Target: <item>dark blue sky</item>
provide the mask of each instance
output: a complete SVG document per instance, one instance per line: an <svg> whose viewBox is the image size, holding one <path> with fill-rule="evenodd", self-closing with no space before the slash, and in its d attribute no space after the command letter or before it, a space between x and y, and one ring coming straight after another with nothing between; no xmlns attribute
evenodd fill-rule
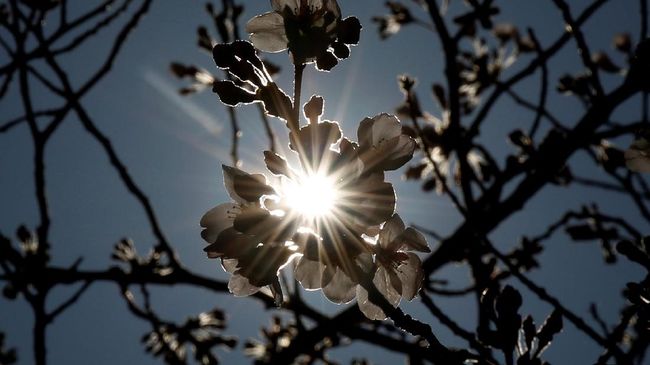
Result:
<svg viewBox="0 0 650 365"><path fill-rule="evenodd" d="M222 185L221 163L229 163L230 133L226 111L211 92L181 98L175 91L181 85L167 72L170 61L193 63L215 71L210 55L197 49L195 35L197 24L209 24L202 1L158 0L128 42L113 71L83 101L97 125L110 137L135 179L151 199L166 232L185 265L203 274L226 279L217 262L205 258L198 222L203 213L215 205L229 200ZM146 253L154 242L142 209L127 192L99 146L84 132L76 118L68 118L47 147L47 180L53 220L52 235L54 264L69 265L81 255L84 269L106 268L114 243L123 237L132 237L141 253ZM443 82L443 58L436 35L418 27L408 27L388 41L380 41L370 17L386 13L381 1L339 1L344 15L357 15L364 26L360 44L331 74L318 73L311 67L307 68L303 95L320 94L326 98L325 118L339 121L346 135L355 136L357 124L363 117L391 111L401 100L395 76L406 72L418 78L421 103L434 115L440 112L429 96L431 82ZM139 339L150 328L130 315L114 284L95 284L73 308L58 318L48 331L49 361L53 364L158 363L145 353ZM560 232L548 242L541 257L543 270L529 274L577 313L586 314L590 303L595 301L608 322L613 323L623 302L619 293L625 282L639 279L642 273L623 261L604 267L597 244L576 245ZM623 217L642 231L649 232L629 198L595 190L549 186L490 236L503 251L515 245L522 234L537 234L568 209L577 209L584 203L597 202L603 212ZM23 125L0 137L0 231L8 235L23 223L33 228L38 220L32 177L32 145L27 128ZM256 301L182 287L153 290L154 303L162 316L177 320L218 306L229 312L229 326L225 333L239 336L241 340L258 335L259 327L269 323L268 314ZM399 172L389 176L398 189L398 210L407 222L429 227L443 234L452 232L461 219L447 199L421 192L417 183L401 181ZM638 0L611 0L584 28L592 50L611 50L611 35L628 30L638 40ZM535 29L542 45L547 46L564 31L560 16L550 1L497 1L503 11L496 19ZM20 364L31 364L31 312L22 300L11 302L0 299L0 330L7 332L7 345L19 347ZM505 135L517 126L528 127L534 115L503 101L496 106L480 139L501 158L511 151ZM586 363L596 360L600 349L565 320L565 329L544 357L553 364ZM241 108L240 120L244 133L240 151L246 171L262 171L262 151L267 145L256 107ZM108 51L115 26L63 62L76 86L86 79ZM337 360L366 355L378 364L395 364L401 357L361 344L334 350ZM474 302L441 298L440 303L452 318L468 328L475 323ZM575 98L551 94L549 104L561 121L572 124L583 110ZM562 74L580 72L578 55L572 43L550 65L551 80L557 80ZM466 346L425 313L417 301L402 308L429 323L445 344ZM539 325L552 308L513 281L525 297L522 313L532 314ZM20 102L15 91L0 101L0 122L21 115ZM438 274L460 287L468 281L468 272L462 267L450 267ZM271 55L271 60L284 66L277 82L289 92L291 83L287 54ZM636 98L615 113L614 120L627 122L639 119ZM318 291L303 295L313 305L333 314L341 308L329 303ZM585 155L574 155L575 175L602 176L597 170L587 167ZM247 1L244 20L270 9L267 1ZM516 90L534 101L538 91L538 77L533 77ZM240 347L235 352L219 354L226 364L242 362ZM38 92L36 103L43 107L59 105L55 99ZM56 290L49 303L51 307L75 287ZM574 13L583 9L589 0L570 1ZM278 120L271 120L279 136L287 134ZM606 76L605 86L615 85L621 78ZM625 148L630 140L619 140L616 144ZM513 69L527 62L525 56ZM425 12L415 13L426 20Z"/></svg>

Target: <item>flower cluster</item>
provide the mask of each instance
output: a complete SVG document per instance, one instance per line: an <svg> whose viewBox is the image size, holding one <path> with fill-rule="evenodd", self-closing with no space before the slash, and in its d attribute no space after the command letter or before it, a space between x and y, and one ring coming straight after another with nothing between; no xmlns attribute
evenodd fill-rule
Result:
<svg viewBox="0 0 650 365"><path fill-rule="evenodd" d="M295 278L308 290L322 289L328 299L336 303L346 303L357 297L361 308L372 319L385 318L383 312L368 300L366 291L358 285L361 275L371 275L377 287L395 307L402 296L410 301L418 292L422 279L421 261L412 251L428 252L428 246L423 236L412 228L407 228L395 211L395 194L392 184L385 181L384 171L396 169L411 159L415 148L414 139L401 133L401 125L396 117L386 114L364 119L358 129L359 144L343 137L337 123L319 120L320 112L313 105L323 103L314 96L305 106L305 114L312 122L291 134L291 147L298 155L301 165L294 170L282 156L265 150L265 160L268 170L279 178L280 184L271 186L264 175L247 173L236 168L224 166L224 184L234 202L222 204L207 212L201 220L202 236L209 244L205 249L209 257L221 259L225 270L233 274L228 287L237 296L249 295L268 285L277 293L280 289L277 277L278 271L295 260ZM316 181L316 197L301 196L296 202L295 192ZM304 206L311 203L327 205L326 212L322 207Z"/></svg>
<svg viewBox="0 0 650 365"><path fill-rule="evenodd" d="M239 41L230 44L215 45L213 55L217 66L228 71L238 83L218 80L213 86L222 101L230 105L262 101L268 114L280 117L288 122L290 152L296 156L300 166L292 167L286 158L272 151L264 151L264 161L274 183L261 174L250 174L235 167L223 166L224 184L233 201L216 206L203 216L200 223L208 257L220 259L225 270L232 274L228 289L237 296L251 295L264 287L269 287L277 303L283 300L278 274L285 267L293 267L295 279L307 290L321 289L326 297L334 303L347 303L356 298L362 312L370 319L386 318L384 311L369 299L369 281L395 308L402 298L412 300L419 291L423 278L422 264L415 252L430 252L422 233L406 226L395 212L396 200L394 188L385 178L385 172L398 169L412 159L416 141L403 131L400 121L393 115L381 114L360 121L356 142L344 137L337 122L322 119L324 99L314 95L303 107L304 116L309 124L299 127L298 100L291 100L270 78L250 43ZM334 0L272 0L273 12L253 18L247 27L254 45L263 50L276 51L288 48L297 69L315 60L319 69L325 53L333 51L338 58L337 48L352 43L351 34L361 28L350 25L357 20L340 20L340 10Z"/></svg>
<svg viewBox="0 0 650 365"><path fill-rule="evenodd" d="M271 0L273 11L255 17L246 24L246 31L251 34L251 40L257 49L268 52L277 52L289 50L296 65L306 63L316 62L318 69L323 70L329 70L337 64L339 59L346 59L350 53L349 46L358 44L361 26L357 18L353 17L342 18L340 8L335 0Z"/></svg>

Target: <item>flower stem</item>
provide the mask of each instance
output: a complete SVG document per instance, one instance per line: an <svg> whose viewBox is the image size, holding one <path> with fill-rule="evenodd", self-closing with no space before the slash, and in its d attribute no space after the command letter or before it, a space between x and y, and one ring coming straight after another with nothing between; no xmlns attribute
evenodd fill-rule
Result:
<svg viewBox="0 0 650 365"><path fill-rule="evenodd" d="M294 90L293 107L292 120L290 123L290 129L297 131L299 128L300 112L302 83L303 73L305 66L302 62L294 66Z"/></svg>

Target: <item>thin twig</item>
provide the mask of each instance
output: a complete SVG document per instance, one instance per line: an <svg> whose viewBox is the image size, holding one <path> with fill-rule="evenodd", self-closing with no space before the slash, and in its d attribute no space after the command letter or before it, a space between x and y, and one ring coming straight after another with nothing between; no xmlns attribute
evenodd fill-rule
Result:
<svg viewBox="0 0 650 365"><path fill-rule="evenodd" d="M625 194L629 194L628 190L620 185L618 185L602 181L589 178L577 176L573 175L572 182L585 186L590 187L598 188L604 190ZM650 200L650 194L639 195L645 200Z"/></svg>
<svg viewBox="0 0 650 365"><path fill-rule="evenodd" d="M22 117L15 118L8 121L1 125L0 126L0 133L4 133L19 125L27 120L26 116L20 116ZM58 113L60 109L49 109L51 110L35 111L33 113L33 118L37 118L45 116L52 116Z"/></svg>
<svg viewBox="0 0 650 365"><path fill-rule="evenodd" d="M541 84L539 100L538 106L536 112L535 118L531 127L529 134L530 138L532 139L536 133L540 124L542 117L546 108L546 102L548 94L548 68L545 61L541 66L541 78L540 82ZM528 33L535 46L535 49L539 57L542 53L542 49L540 44L533 30L529 28Z"/></svg>
<svg viewBox="0 0 650 365"><path fill-rule="evenodd" d="M271 127L269 119L264 109L264 107L261 103L257 103L257 107L260 113L260 118L264 127L269 143L269 148L271 152L276 152L276 138L274 133Z"/></svg>
<svg viewBox="0 0 650 365"><path fill-rule="evenodd" d="M422 143L422 150L433 169L434 174L441 185L443 191L452 201L457 210L463 215L467 216L467 210L465 206L463 206L460 200L450 188L445 177L440 170L437 162L433 158L431 152L433 148L423 132L415 115L411 112L411 117L412 123Z"/></svg>
<svg viewBox="0 0 650 365"><path fill-rule="evenodd" d="M439 321L453 332L457 336L467 341L469 345L480 353L484 360L488 360L497 363L491 355L491 351L479 342L476 338L474 334L464 329L443 312L438 306L436 306L432 299L422 291L420 293L420 298L427 308Z"/></svg>
<svg viewBox="0 0 650 365"><path fill-rule="evenodd" d="M48 323L52 321L59 315L76 302L90 286L92 282L86 281L73 295L47 315L48 319Z"/></svg>
<svg viewBox="0 0 650 365"><path fill-rule="evenodd" d="M571 34L572 34L575 39L578 46L578 50L583 63L590 70L590 80L595 90L598 97L604 96L604 91L600 80L597 66L594 63L591 57L591 53L584 36L580 28L580 24L576 22L571 14L568 4L563 0L552 0L560 10L566 25L566 31Z"/></svg>
<svg viewBox="0 0 650 365"><path fill-rule="evenodd" d="M519 271L519 269L513 265L507 257L495 248L493 244L485 237L483 243L487 249L499 259L510 271L517 279L540 298L552 305L561 312L563 316L571 322L580 330L597 343L605 348L612 349L615 353L622 354L622 351L617 346L613 345L590 326L580 317L566 307L556 298L552 296L543 288L539 286Z"/></svg>
<svg viewBox="0 0 650 365"><path fill-rule="evenodd" d="M506 94L508 95L518 104L530 110L534 111L540 115L544 117L555 127L561 130L567 130L567 129L560 120L553 115L547 110L540 107L523 98L511 89L507 89ZM531 133L534 131L531 127Z"/></svg>
<svg viewBox="0 0 650 365"><path fill-rule="evenodd" d="M235 110L233 107L226 107L229 117L231 125L231 136L232 134L230 155L234 166L238 166L240 163L238 152L239 141L242 133L240 128Z"/></svg>
<svg viewBox="0 0 650 365"><path fill-rule="evenodd" d="M287 121L290 131L298 131L300 128L300 119L301 97L302 85L303 73L305 68L305 64L298 64L294 66L294 87L293 108L291 120Z"/></svg>
<svg viewBox="0 0 650 365"><path fill-rule="evenodd" d="M562 49L571 38L570 34L566 32L556 40L550 47L545 50L537 57L531 61L528 65L508 79L498 84L495 89L483 104L483 105L474 118L468 131L468 135L472 136L479 133L480 126L485 119L500 96L518 82L533 74L536 69L545 63L561 49ZM584 10L578 18L574 21L576 27L580 27L585 22L603 5L609 0L596 0Z"/></svg>
<svg viewBox="0 0 650 365"><path fill-rule="evenodd" d="M67 53L73 50L77 47L81 45L84 41L100 32L104 28L110 26L121 14L125 13L132 1L130 0L126 0L123 4L110 14L96 23L95 25L82 33L73 39L65 45L58 48L51 50L52 54L57 55Z"/></svg>

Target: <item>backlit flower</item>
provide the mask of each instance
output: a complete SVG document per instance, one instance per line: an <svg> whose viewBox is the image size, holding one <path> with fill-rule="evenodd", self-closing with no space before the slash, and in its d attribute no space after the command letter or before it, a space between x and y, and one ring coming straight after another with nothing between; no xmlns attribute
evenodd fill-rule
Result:
<svg viewBox="0 0 650 365"><path fill-rule="evenodd" d="M219 205L205 214L201 221L203 228L202 236L209 244L205 249L210 258L221 258L224 269L232 275L229 282L230 291L239 296L252 294L264 286L270 286L278 301L281 289L277 277L279 271L295 258L295 278L308 290L322 289L324 295L333 303L346 303L359 296L358 285L364 272L373 272L377 264L377 279L390 275L400 281L397 292L409 300L416 294L421 278L421 264L416 255L404 251L415 250L428 251L424 238L412 228L405 229L399 217L393 215L396 205L394 187L384 180L384 170L397 168L412 157L414 140L401 133L401 126L396 118L385 114L365 120L360 128L360 146L343 137L337 122L320 121L323 100L314 96L305 106L305 113L310 124L290 133L290 148L298 155L300 166L293 168L285 158L271 151L264 151L265 162L269 171L278 177L278 183L271 187L263 175L247 173L235 168L224 166L224 184L233 202ZM381 291L388 296L393 294L384 284ZM374 245L369 238L379 235L378 244Z"/></svg>
<svg viewBox="0 0 650 365"><path fill-rule="evenodd" d="M342 20L340 8L335 0L271 0L273 11L252 18L246 25L246 31L251 34L250 38L256 48L269 52L278 52L289 49L296 64L307 63L317 61L319 68L328 70L336 64L338 59L347 58L349 54L349 45L357 43L360 29L360 24L356 18L350 17Z"/></svg>
<svg viewBox="0 0 650 365"><path fill-rule="evenodd" d="M415 148L415 143L414 139L407 135L402 133L402 127L400 122L395 116L383 113L371 118L366 118L360 122L358 130L359 150L359 155L365 166L366 171L380 171L395 170L402 166L412 158Z"/></svg>
<svg viewBox="0 0 650 365"><path fill-rule="evenodd" d="M292 237L294 228L288 226L282 218L273 215L263 207L264 197L274 194L275 190L266 183L266 178L259 174L249 174L236 168L224 166L224 185L234 202L221 204L207 212L201 219L200 224L204 229L201 234L204 240L210 244L205 249L209 258L220 258L225 270L232 274L229 283L230 292L238 296L250 295L268 284L277 297L280 290L277 274L280 269L291 261L294 251L285 243Z"/></svg>
<svg viewBox="0 0 650 365"><path fill-rule="evenodd" d="M392 184L385 182L382 173L366 173L358 151L358 145L342 137L337 123L325 121L320 123L316 122L302 128L291 136L291 147L299 154L302 169L290 169L284 158L266 151L268 169L282 176L284 186L275 207L286 212L288 217L297 217L301 226L312 233L303 233L294 239L302 256L298 259L295 274L298 281L307 289L322 289L325 296L334 303L350 302L355 296L357 261L359 255L371 252L362 235L374 230L394 213L395 195ZM314 205L324 204L328 207L327 214L308 214L320 211ZM301 192L307 182L316 183L312 191ZM329 197L329 201L322 202L322 197ZM338 143L338 151L332 148Z"/></svg>
<svg viewBox="0 0 650 365"><path fill-rule="evenodd" d="M421 233L411 227L406 228L400 217L396 213L386 222L379 233L376 243L373 247L375 256L374 264L375 268L373 282L376 287L393 306L397 307L401 298L411 301L418 294L424 275L421 260L413 251L430 252L427 242ZM377 306L369 300L367 291L363 287L357 286L357 299L360 310L370 319L381 320L386 318L386 314Z"/></svg>

